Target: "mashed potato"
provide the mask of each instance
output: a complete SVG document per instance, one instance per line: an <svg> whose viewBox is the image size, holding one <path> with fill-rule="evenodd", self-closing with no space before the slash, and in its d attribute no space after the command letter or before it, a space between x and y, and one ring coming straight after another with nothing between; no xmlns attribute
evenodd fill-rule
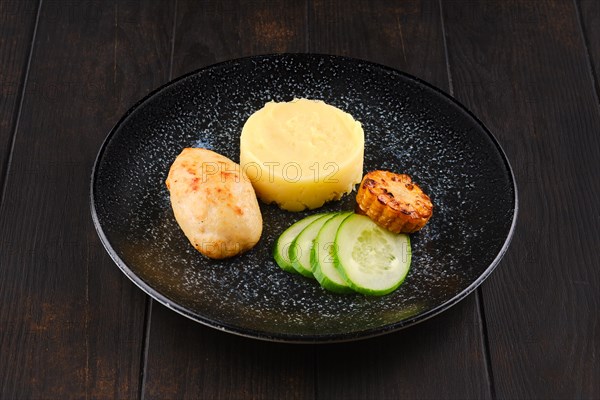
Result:
<svg viewBox="0 0 600 400"><path fill-rule="evenodd" d="M322 206L327 201L338 199L344 194L351 192L355 184L360 183L363 173L364 133L360 123L349 114L335 107L318 100L296 99L290 102L270 102L249 117L242 130L240 148L240 165L250 179L259 198L266 203L276 202L281 208L291 211L300 211L307 208L312 209Z"/></svg>

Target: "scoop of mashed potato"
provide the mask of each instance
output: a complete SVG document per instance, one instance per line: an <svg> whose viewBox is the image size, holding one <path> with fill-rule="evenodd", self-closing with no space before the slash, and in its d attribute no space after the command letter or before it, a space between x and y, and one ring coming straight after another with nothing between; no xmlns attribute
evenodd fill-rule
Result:
<svg viewBox="0 0 600 400"><path fill-rule="evenodd" d="M251 184L238 164L223 156L212 151L200 148L185 148L175 160L170 169L166 183L169 190L172 207L176 220L184 233L194 247L203 254L211 258L219 259L234 256L250 249L259 241L262 231L262 218L256 196Z"/></svg>
<svg viewBox="0 0 600 400"><path fill-rule="evenodd" d="M243 127L240 142L240 164L252 182L258 196L262 201L269 203L276 202L281 208L291 211L300 211L307 208L312 209L322 206L327 201L339 199L342 195L351 192L355 184L360 183L363 174L364 134L361 124L349 114L320 100L296 99L290 102L270 102L250 116Z"/></svg>

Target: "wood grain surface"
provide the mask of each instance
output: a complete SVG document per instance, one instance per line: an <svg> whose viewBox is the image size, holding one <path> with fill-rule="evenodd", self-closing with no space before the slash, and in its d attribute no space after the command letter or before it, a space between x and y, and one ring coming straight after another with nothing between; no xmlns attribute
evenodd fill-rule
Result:
<svg viewBox="0 0 600 400"><path fill-rule="evenodd" d="M592 399L600 397L600 264L596 258L600 247L600 164L600 87L600 1L407 0L402 2L345 0L239 1L202 0L146 1L0 1L0 269L0 399L304 399L489 398ZM488 126L505 150L513 168L519 188L519 219L511 247L494 273L476 292L439 316L402 331L358 342L321 345L290 345L264 342L227 334L186 319L150 299L121 273L100 244L89 213L89 179L95 156L107 133L133 103L170 79L217 62L249 55L286 52L311 52L344 55L376 62L411 73L454 95Z"/></svg>
<svg viewBox="0 0 600 400"><path fill-rule="evenodd" d="M594 356L599 344L598 287L600 283L600 271L589 249L600 248L598 216L588 213L596 206L600 185L598 158L600 117L574 4L567 2L466 2L444 8L445 26L448 34L449 62L457 98L475 112L502 143L513 166L519 189L520 216L512 245L502 264L484 286L483 293L496 394L500 398L591 398L599 396L600 360Z"/></svg>
<svg viewBox="0 0 600 400"><path fill-rule="evenodd" d="M14 133L19 119L21 102L26 88L26 77L28 72L30 56L32 48L31 44L35 36L35 28L40 4L36 2L0 2L0 25L2 32L0 39L0 64L1 68L0 77L0 191L4 185Z"/></svg>
<svg viewBox="0 0 600 400"><path fill-rule="evenodd" d="M62 2L42 3L29 73L28 87L35 83L38 87L26 90L7 179L5 197L2 205L0 239L2 250L0 257L0 315L2 358L0 365L0 397L8 399L69 398L134 398L138 396L140 385L145 296L118 271L100 244L92 226L89 208L89 178L95 156L107 132L129 105L168 78L173 7L165 3L158 3L131 10L109 3L82 4Z"/></svg>
<svg viewBox="0 0 600 400"><path fill-rule="evenodd" d="M600 86L598 78L600 73L600 2L593 0L580 0L575 3L577 10L580 26L582 30L583 41L589 58L590 66L590 70L597 95L600 97ZM597 102L600 104L600 100Z"/></svg>

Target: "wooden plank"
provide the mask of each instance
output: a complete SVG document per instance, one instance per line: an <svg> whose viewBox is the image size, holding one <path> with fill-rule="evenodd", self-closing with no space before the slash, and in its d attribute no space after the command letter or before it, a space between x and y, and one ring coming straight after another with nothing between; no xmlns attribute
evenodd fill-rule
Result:
<svg viewBox="0 0 600 400"><path fill-rule="evenodd" d="M306 51L304 27L306 21L305 1L293 0L285 3L271 0L249 2L221 1L204 1L200 3L185 0L178 2L178 14L175 41L175 57L173 61L174 77L199 68L232 58L238 58L252 55L263 54Z"/></svg>
<svg viewBox="0 0 600 400"><path fill-rule="evenodd" d="M397 399L401 398L464 399L470 398L479 399L490 398L482 350L479 315L472 296L433 319L402 331L384 336L354 343L347 343L336 345L327 345L317 348L317 363L316 370L318 385L318 398L335 399Z"/></svg>
<svg viewBox="0 0 600 400"><path fill-rule="evenodd" d="M401 398L487 398L491 397L487 374L481 322L475 296L471 295L461 303L439 316L420 325L401 332L363 342L319 348L317 354L318 397L330 399L358 398L366 399ZM332 2L319 0L314 2L314 9L310 16L313 25L310 46L311 51L337 54L366 59L400 69L428 81L444 90L450 91L439 6L437 2L417 1L390 2L384 1L357 1Z"/></svg>
<svg viewBox="0 0 600 400"><path fill-rule="evenodd" d="M258 399L263 398L308 399L314 397L313 347L293 347L257 341L226 334L184 319L155 302L153 306L144 390L144 399L180 398L217 398L230 399L247 398ZM210 1L179 1L178 2L173 71L173 77L216 62L249 55L279 52L297 52L305 50L306 4L302 1L281 2L267 1L252 2Z"/></svg>
<svg viewBox="0 0 600 400"><path fill-rule="evenodd" d="M167 79L174 8L169 3L147 2L54 2L43 3L30 71L30 81L38 84L34 91L30 85L24 99L21 122L18 129L7 184L6 197L0 212L0 342L2 353L0 364L0 398L134 398L138 395L146 297L122 275L103 249L92 225L89 209L89 179L94 158L106 134L130 104Z"/></svg>
<svg viewBox="0 0 600 400"><path fill-rule="evenodd" d="M1 67L0 72L0 191L3 186L13 134L20 103L25 86L25 80L33 36L39 7L37 1L1 1L0 6L0 63Z"/></svg>
<svg viewBox="0 0 600 400"><path fill-rule="evenodd" d="M313 27L310 33L310 51L354 57L364 59L396 68L416 76L446 91L450 91L447 73L444 43L438 4L434 2L416 0L393 2L381 0L365 2L354 0L349 2L316 0L310 16Z"/></svg>
<svg viewBox="0 0 600 400"><path fill-rule="evenodd" d="M292 346L280 343L269 343L232 335L206 327L181 316L153 301L150 343L143 397L145 399L180 399L184 398L211 399L309 399L314 398L314 346L306 345Z"/></svg>
<svg viewBox="0 0 600 400"><path fill-rule="evenodd" d="M597 94L600 98L600 84L598 80L600 72L600 2L593 0L579 0L575 3L578 5L579 16L586 46L591 65L591 73L593 77Z"/></svg>
<svg viewBox="0 0 600 400"><path fill-rule="evenodd" d="M600 346L600 300L597 289L600 285L600 271L596 255L600 246L599 215L595 211L600 193L600 171L597 166L600 153L600 114L573 2L543 1L490 1L451 1L444 3L444 15L455 94L483 120L503 145L513 165L519 187L520 211L518 226L510 248L503 262L484 287L483 293L494 381L497 398L600 398L600 360L597 356Z"/></svg>

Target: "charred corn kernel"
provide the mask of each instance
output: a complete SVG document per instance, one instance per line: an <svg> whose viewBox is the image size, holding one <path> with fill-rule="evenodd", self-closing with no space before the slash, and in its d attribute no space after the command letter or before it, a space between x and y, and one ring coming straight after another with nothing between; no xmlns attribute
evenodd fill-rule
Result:
<svg viewBox="0 0 600 400"><path fill-rule="evenodd" d="M356 197L357 205L357 212L366 215L379 225L395 233L410 233L420 230L426 224L433 214L433 206L430 199L408 175L394 173L386 171L372 171L365 175L361 183Z"/></svg>

